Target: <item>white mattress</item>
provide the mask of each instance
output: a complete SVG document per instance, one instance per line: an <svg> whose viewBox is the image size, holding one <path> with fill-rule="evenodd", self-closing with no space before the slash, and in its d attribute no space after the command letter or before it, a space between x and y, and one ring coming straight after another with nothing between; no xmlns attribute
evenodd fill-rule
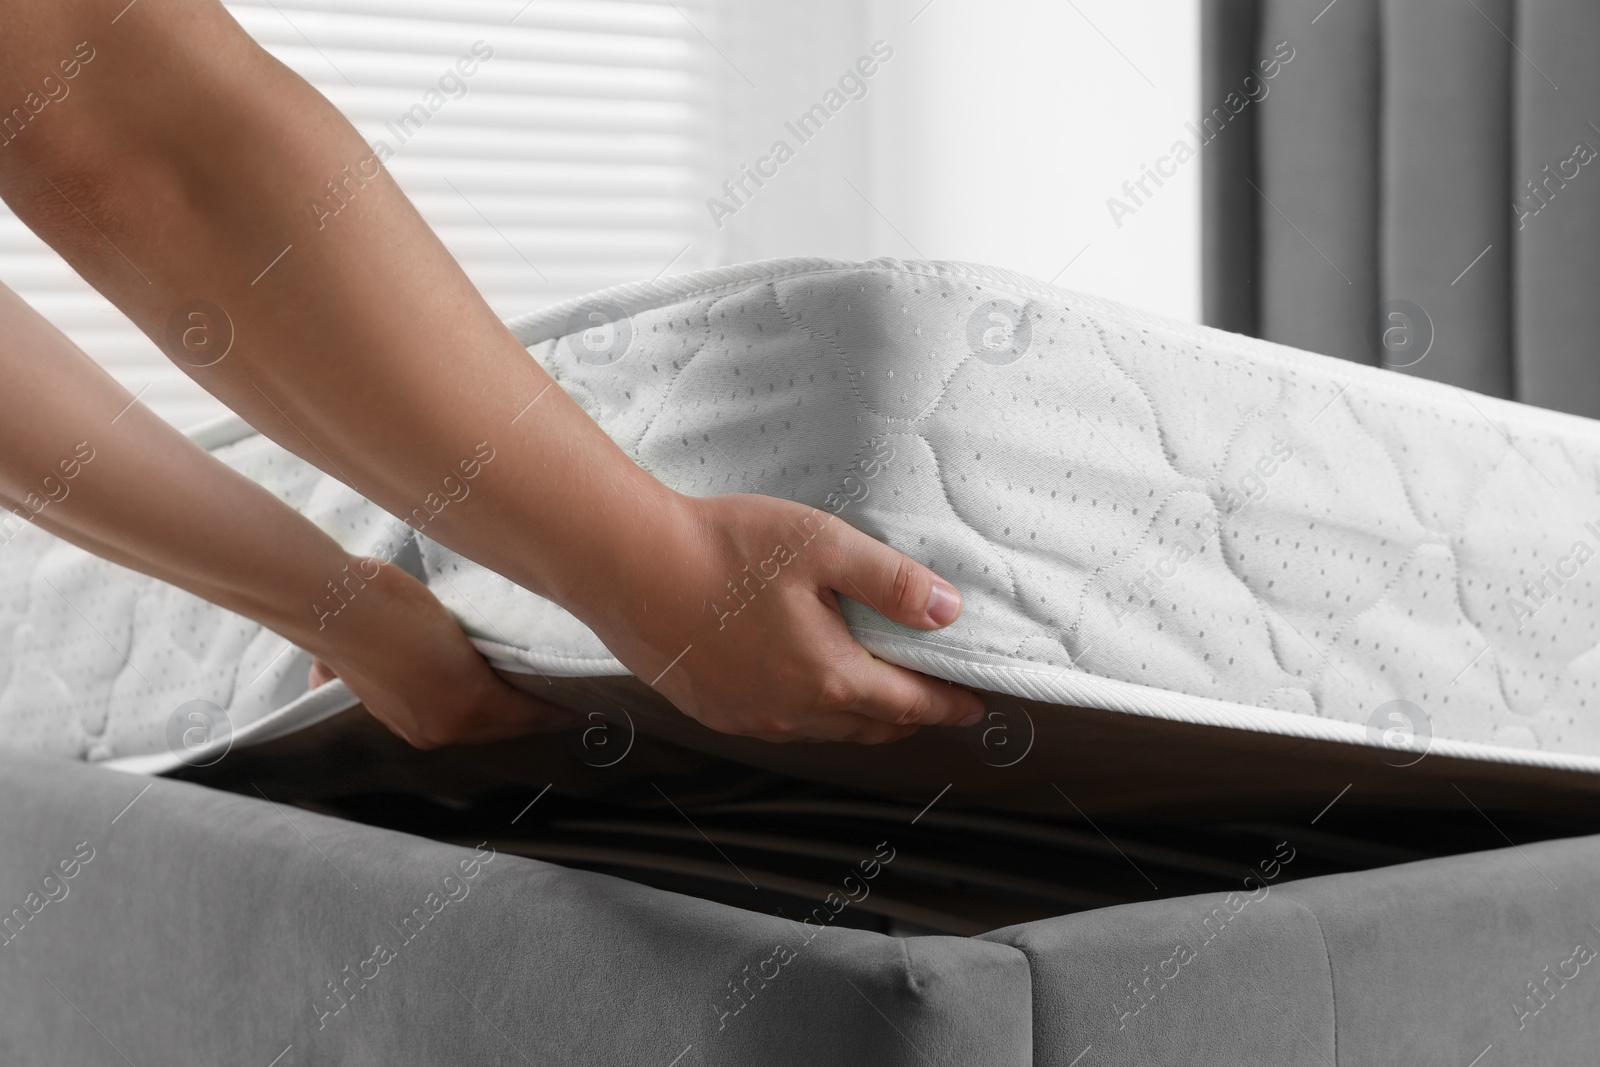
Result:
<svg viewBox="0 0 1600 1067"><path fill-rule="evenodd" d="M1356 745L1393 743L1392 726L1410 726L1440 755L1600 771L1600 655L1600 424L1175 321L981 266L943 263L782 260L725 268L608 290L510 323L535 356L645 468L684 493L765 492L823 507L931 566L962 589L966 610L953 627L929 633L902 628L850 601L844 609L858 639L883 658L997 694ZM339 684L302 697L305 658L250 623L33 533L0 550L0 628L13 650L0 667L0 728L9 742L152 771L172 765L167 722L182 701L200 696L227 709L236 745L298 729L351 703ZM560 677L625 674L596 638L566 612L424 539L422 554L430 584L497 666ZM234 422L204 431L219 454L304 510L352 549L370 551L398 527L380 511Z"/></svg>

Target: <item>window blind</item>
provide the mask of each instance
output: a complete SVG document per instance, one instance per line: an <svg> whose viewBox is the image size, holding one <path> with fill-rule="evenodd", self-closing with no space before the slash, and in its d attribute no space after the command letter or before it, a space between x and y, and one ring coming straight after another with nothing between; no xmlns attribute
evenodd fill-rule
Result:
<svg viewBox="0 0 1600 1067"><path fill-rule="evenodd" d="M607 285L708 265L716 258L704 204L718 126L715 55L702 32L712 32L713 0L232 0L225 5L256 40L330 99L375 148L381 140L392 152L385 164L499 315L509 317ZM0 276L165 419L185 427L224 410L8 211L0 215Z"/></svg>

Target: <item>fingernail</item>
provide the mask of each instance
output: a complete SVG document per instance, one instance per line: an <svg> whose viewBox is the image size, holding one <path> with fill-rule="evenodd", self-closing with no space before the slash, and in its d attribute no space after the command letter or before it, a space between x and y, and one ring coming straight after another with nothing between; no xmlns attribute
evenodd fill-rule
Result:
<svg viewBox="0 0 1600 1067"><path fill-rule="evenodd" d="M969 727L975 725L982 720L985 712L981 709L960 720L957 725L960 727Z"/></svg>
<svg viewBox="0 0 1600 1067"><path fill-rule="evenodd" d="M951 624L960 614L960 597L954 588L941 580L935 580L932 584L925 612L935 624L942 627Z"/></svg>

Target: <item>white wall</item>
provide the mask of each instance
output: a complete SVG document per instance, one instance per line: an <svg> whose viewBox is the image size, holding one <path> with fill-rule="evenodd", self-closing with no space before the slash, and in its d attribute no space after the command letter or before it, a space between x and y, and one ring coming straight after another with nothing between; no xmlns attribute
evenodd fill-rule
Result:
<svg viewBox="0 0 1600 1067"><path fill-rule="evenodd" d="M660 0L534 7L512 25L477 26L449 0L431 0L441 32L386 59L396 30L424 32L430 24L390 18L361 0L343 0L317 12L258 0L229 0L251 31L374 132L480 33L499 50L467 99L454 104L393 164L396 174L502 314L527 311L574 292L720 262L809 254L859 260L881 255L985 262L1188 319L1198 318L1198 161L1189 163L1118 229L1104 202L1162 153L1197 110L1197 0ZM49 249L0 206L0 274L162 415L184 426L222 410ZM784 124L818 101L881 38L895 50L866 83L866 96L848 104L721 227L713 227L704 202L787 133ZM574 91L575 104L600 112L615 103L622 116L583 126L562 118L558 75L588 57L637 88L636 95ZM559 181L517 171L503 189L478 188L510 167L504 158L482 169L462 144L548 162ZM635 202L612 211L605 190L580 184L600 159L616 181L654 175ZM641 57L639 71L603 64L608 48ZM365 23L385 31L364 44ZM351 88L331 62L363 85Z"/></svg>
<svg viewBox="0 0 1600 1067"><path fill-rule="evenodd" d="M722 220L723 261L803 254L864 258L879 255L984 262L1196 322L1199 316L1199 161L1188 161L1117 227L1105 202L1168 150L1198 109L1198 5L1196 0L879 0L792 5L785 0L737 0L720 45L742 73L726 90L739 108L724 170L731 174L783 134L782 123L819 98L874 40L886 40L895 53L870 81L866 98L848 104L733 216Z"/></svg>

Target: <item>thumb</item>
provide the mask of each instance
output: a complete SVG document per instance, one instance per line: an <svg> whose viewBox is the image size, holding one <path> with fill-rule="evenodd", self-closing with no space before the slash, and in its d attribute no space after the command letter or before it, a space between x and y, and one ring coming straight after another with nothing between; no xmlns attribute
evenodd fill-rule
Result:
<svg viewBox="0 0 1600 1067"><path fill-rule="evenodd" d="M336 679L338 675L334 670L320 659L314 657L311 668L308 673L308 680L309 688L315 689Z"/></svg>
<svg viewBox="0 0 1600 1067"><path fill-rule="evenodd" d="M961 598L958 591L928 568L851 527L829 576L829 584L836 592L866 604L896 623L923 629L941 628L954 622L961 612Z"/></svg>
<svg viewBox="0 0 1600 1067"><path fill-rule="evenodd" d="M481 741L512 739L529 733L558 732L592 725L591 721L581 712L539 698L498 678L498 683L481 712L484 721L480 735L475 739Z"/></svg>

